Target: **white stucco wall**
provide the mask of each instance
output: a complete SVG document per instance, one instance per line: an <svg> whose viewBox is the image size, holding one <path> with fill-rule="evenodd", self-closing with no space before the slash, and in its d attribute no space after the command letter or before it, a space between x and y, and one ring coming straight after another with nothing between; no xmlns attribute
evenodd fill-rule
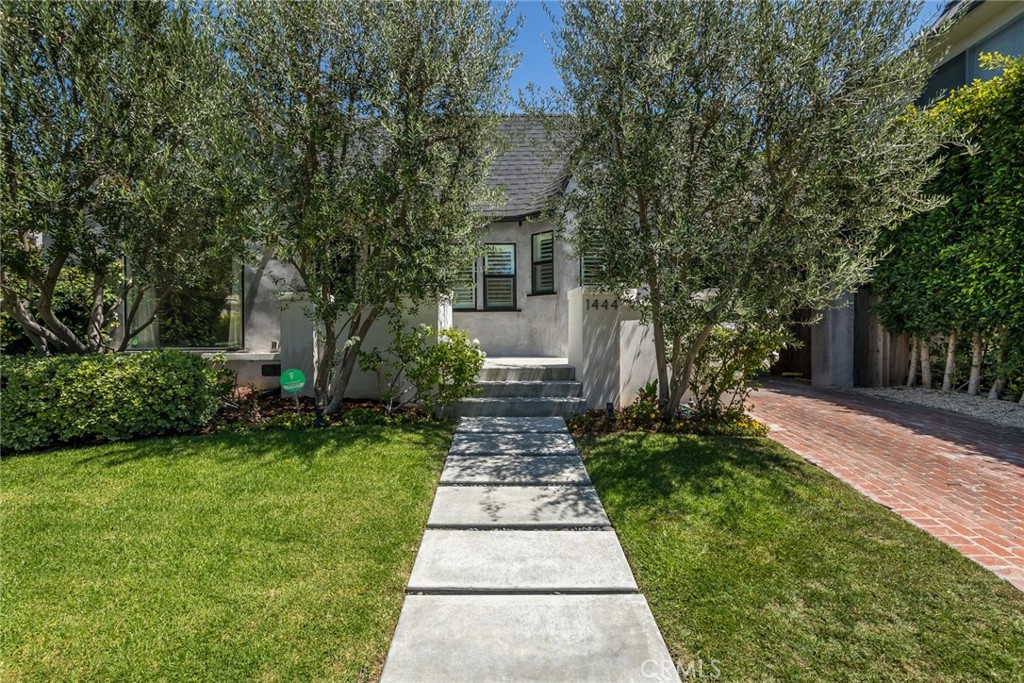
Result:
<svg viewBox="0 0 1024 683"><path fill-rule="evenodd" d="M656 376L653 339L649 327L641 324L639 313L621 302L616 296L576 287L568 293L569 325L568 362L576 368L576 376L583 386L583 393L589 408L603 408L609 401L617 407L623 407L634 400L640 388Z"/></svg>
<svg viewBox="0 0 1024 683"><path fill-rule="evenodd" d="M516 298L518 311L484 311L483 290L482 263L477 264L477 311L453 310L453 326L467 330L472 338L479 339L482 349L490 356L533 356L566 357L568 349L568 291L578 286L579 264L567 242L559 237L554 221L528 221L494 222L481 239L482 243L514 243L516 247ZM556 291L552 294L532 295L532 235L549 230L555 231L553 267Z"/></svg>

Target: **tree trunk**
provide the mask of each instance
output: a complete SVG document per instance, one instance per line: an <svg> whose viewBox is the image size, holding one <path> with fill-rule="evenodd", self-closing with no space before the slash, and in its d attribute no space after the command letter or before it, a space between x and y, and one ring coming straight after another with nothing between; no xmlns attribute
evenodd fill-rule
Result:
<svg viewBox="0 0 1024 683"><path fill-rule="evenodd" d="M948 392L952 390L953 379L955 372L955 357L957 338L957 333L954 331L949 334L948 339L946 361L943 379L942 391Z"/></svg>
<svg viewBox="0 0 1024 683"><path fill-rule="evenodd" d="M94 274L92 294L93 298L89 316L89 328L87 334L88 344L92 352L97 353L103 349L102 333L105 317L104 297L106 276L101 274Z"/></svg>
<svg viewBox="0 0 1024 683"><path fill-rule="evenodd" d="M349 338L346 342L346 347L334 381L330 387L330 400L326 407L326 413L336 413L341 409L342 403L357 362L361 345L377 315L376 309L372 309L361 319L357 318L350 332Z"/></svg>
<svg viewBox="0 0 1024 683"><path fill-rule="evenodd" d="M998 400L1006 383L1006 378L1001 376L996 378L986 398L994 400Z"/></svg>
<svg viewBox="0 0 1024 683"><path fill-rule="evenodd" d="M707 323L689 347L685 360L680 370L678 377L673 377L672 393L666 415L670 418L676 415L683 396L689 387L692 377L696 357L699 352L715 327L715 323Z"/></svg>
<svg viewBox="0 0 1024 683"><path fill-rule="evenodd" d="M981 333L976 331L972 337L972 362L967 395L977 396L979 391L981 367L983 358L983 342Z"/></svg>
<svg viewBox="0 0 1024 683"><path fill-rule="evenodd" d="M652 324L653 328L656 366L658 381L659 402L663 405L669 402L670 396L670 384L664 327L661 318L661 305L657 274L653 271L649 273L649 283L652 309Z"/></svg>
<svg viewBox="0 0 1024 683"><path fill-rule="evenodd" d="M910 361L908 371L908 376L906 384L907 388L912 387L916 384L916 376L919 353L919 340L915 335L911 340Z"/></svg>
<svg viewBox="0 0 1024 683"><path fill-rule="evenodd" d="M988 398L994 400L999 399L1006 382L1005 372L1004 368L1005 354L1008 338L1007 332L1004 328L999 335L999 345L995 367L996 371L996 377L988 394Z"/></svg>
<svg viewBox="0 0 1024 683"><path fill-rule="evenodd" d="M930 360L930 352L929 339L926 337L920 340L921 379L923 388L931 390L932 386L932 382Z"/></svg>
<svg viewBox="0 0 1024 683"><path fill-rule="evenodd" d="M321 412L326 411L330 397L330 383L333 365L333 359L337 350L337 335L335 329L335 321L326 319L323 323L324 335L324 344L320 350L321 354L317 360L314 384L314 394L316 407Z"/></svg>

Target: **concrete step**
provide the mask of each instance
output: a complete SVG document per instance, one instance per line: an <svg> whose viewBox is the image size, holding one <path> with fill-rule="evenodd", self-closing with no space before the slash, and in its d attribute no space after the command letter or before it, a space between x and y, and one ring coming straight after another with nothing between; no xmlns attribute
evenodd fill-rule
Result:
<svg viewBox="0 0 1024 683"><path fill-rule="evenodd" d="M545 456L494 455L474 456L448 455L440 479L442 485L523 485L534 486L577 484L590 485L591 481L579 456Z"/></svg>
<svg viewBox="0 0 1024 683"><path fill-rule="evenodd" d="M479 389L478 397L577 397L582 396L582 383L575 381L552 380L532 381L504 380L497 380L493 381L478 381L475 386Z"/></svg>
<svg viewBox="0 0 1024 683"><path fill-rule="evenodd" d="M426 529L408 584L407 592L470 593L635 593L638 588L614 531L540 530L452 530Z"/></svg>
<svg viewBox="0 0 1024 683"><path fill-rule="evenodd" d="M594 487L585 485L565 485L561 486L438 486L428 521L428 528L469 529L539 529L592 528L609 527L610 523Z"/></svg>
<svg viewBox="0 0 1024 683"><path fill-rule="evenodd" d="M681 681L645 599L640 594L602 594L590 595L407 595L382 675L382 682L449 683L453 681L581 681L604 682L637 681Z"/></svg>
<svg viewBox="0 0 1024 683"><path fill-rule="evenodd" d="M499 434L473 433L457 432L454 436L449 451L449 455L538 455L563 456L578 455L573 438L568 434L553 433Z"/></svg>
<svg viewBox="0 0 1024 683"><path fill-rule="evenodd" d="M503 398L487 397L469 397L450 407L446 412L450 417L481 417L485 416L502 417L567 417L586 411L586 400L580 397L507 397Z"/></svg>
<svg viewBox="0 0 1024 683"><path fill-rule="evenodd" d="M518 364L514 365L485 365L478 377L479 381L571 381L575 379L575 367L567 365L540 364L536 365Z"/></svg>
<svg viewBox="0 0 1024 683"><path fill-rule="evenodd" d="M465 417L459 420L457 432L462 433L559 433L564 434L569 433L564 419L557 417Z"/></svg>

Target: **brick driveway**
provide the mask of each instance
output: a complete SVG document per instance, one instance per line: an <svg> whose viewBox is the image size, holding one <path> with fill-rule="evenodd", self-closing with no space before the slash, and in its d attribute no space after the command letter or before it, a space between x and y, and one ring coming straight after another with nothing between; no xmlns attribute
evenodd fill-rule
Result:
<svg viewBox="0 0 1024 683"><path fill-rule="evenodd" d="M770 437L806 458L1016 586L1024 591L1024 430L996 426L967 416L845 392L816 389L795 381L769 380L751 397L751 413L771 426Z"/></svg>

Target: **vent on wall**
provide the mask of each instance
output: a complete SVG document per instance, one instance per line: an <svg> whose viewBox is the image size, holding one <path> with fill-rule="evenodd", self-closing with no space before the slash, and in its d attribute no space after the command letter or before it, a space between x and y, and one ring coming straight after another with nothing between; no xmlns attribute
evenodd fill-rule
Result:
<svg viewBox="0 0 1024 683"><path fill-rule="evenodd" d="M282 373L280 364L263 364L261 367L261 375L265 377L279 377Z"/></svg>

